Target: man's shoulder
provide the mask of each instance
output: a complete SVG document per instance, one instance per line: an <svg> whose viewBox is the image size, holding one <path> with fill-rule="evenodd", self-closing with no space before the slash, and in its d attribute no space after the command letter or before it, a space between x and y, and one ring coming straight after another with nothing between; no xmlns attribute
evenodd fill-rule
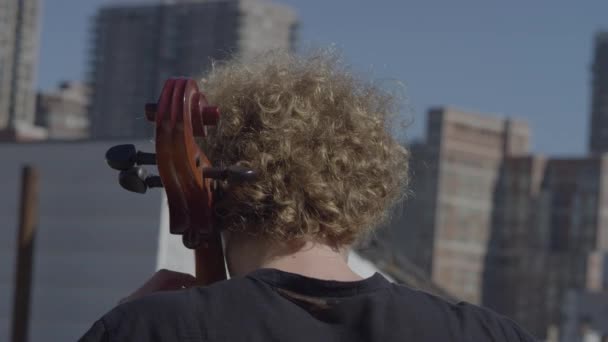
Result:
<svg viewBox="0 0 608 342"><path fill-rule="evenodd" d="M185 291L166 291L152 294L120 304L105 314L97 321L92 326L79 341L88 342L127 341L152 341L149 336L162 336L171 340L187 338L196 338L199 336L174 336L176 330L168 327L176 321L185 321L186 324L196 327L191 314L185 313L191 311L191 307L188 303L189 294ZM189 334L199 335L198 331L190 330Z"/></svg>
<svg viewBox="0 0 608 342"><path fill-rule="evenodd" d="M172 291L164 291L153 293L119 305L114 310L119 317L125 313L131 313L135 315L150 315L154 317L161 317L167 315L175 316L176 314L195 313L202 310L206 303L215 301L227 297L232 298L252 286L251 281L245 278L233 278L205 286Z"/></svg>
<svg viewBox="0 0 608 342"><path fill-rule="evenodd" d="M402 299L397 301L411 308L411 315L416 317L416 321L420 323L423 328L430 329L434 326L443 326L453 337L458 336L455 340L519 341L539 341L512 320L487 308L461 301L457 302L439 297L425 292L413 289L400 285L393 284L392 288L395 294Z"/></svg>
<svg viewBox="0 0 608 342"><path fill-rule="evenodd" d="M182 290L157 292L118 305L96 322L83 338L82 341L106 341L110 336L114 339L119 340L132 341L134 337L140 338L152 335L165 337L158 340L197 340L206 333L202 329L204 318L210 309L225 305L227 300L238 301L239 293L247 293L247 287L251 285L251 281L245 278L235 278L203 287L196 287ZM171 335L176 333L180 336ZM179 325L179 329L174 328Z"/></svg>
<svg viewBox="0 0 608 342"><path fill-rule="evenodd" d="M119 340L127 341L136 336L140 337L150 335L164 335L171 334L176 330L170 328L176 321L189 328L184 331L191 336L168 336L166 337L183 339L188 338L197 338L200 333L197 328L198 324L196 317L197 306L192 300L193 293L189 290L165 291L152 294L118 305L99 320L107 331L108 335ZM183 328L180 333L184 332Z"/></svg>

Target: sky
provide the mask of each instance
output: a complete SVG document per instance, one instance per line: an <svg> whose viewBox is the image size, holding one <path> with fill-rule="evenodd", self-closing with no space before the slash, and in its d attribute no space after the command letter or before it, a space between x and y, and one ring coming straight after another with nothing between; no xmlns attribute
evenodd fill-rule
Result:
<svg viewBox="0 0 608 342"><path fill-rule="evenodd" d="M398 90L404 89L405 96L402 116L411 123L404 134L410 139L424 137L426 111L431 107L445 105L490 115L523 119L529 123L532 133L532 151L543 154L566 156L582 155L587 148L590 102L590 69L594 33L602 28L608 30L608 0L519 0L503 1L481 0L332 0L273 0L293 7L300 19L299 47L314 47L337 46L355 71ZM49 89L62 80L82 80L86 72L90 17L104 4L128 1L106 0L44 0L38 88Z"/></svg>

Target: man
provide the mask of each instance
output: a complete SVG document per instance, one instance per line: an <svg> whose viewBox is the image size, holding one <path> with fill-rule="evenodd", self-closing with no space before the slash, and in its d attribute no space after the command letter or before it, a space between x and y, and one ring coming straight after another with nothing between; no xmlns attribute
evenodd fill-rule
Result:
<svg viewBox="0 0 608 342"><path fill-rule="evenodd" d="M145 285L94 324L81 340L86 341L447 341L534 341L532 337L510 320L489 311L465 303L454 305L428 294L390 283L378 274L364 280L348 267L347 258L348 248L372 231L386 216L387 210L404 195L408 182L408 153L387 131L392 116L396 111L392 97L381 89L352 75L334 54L324 53L304 58L281 52L272 52L247 63L235 60L216 66L202 83L209 100L222 108L222 119L204 147L212 163L218 165L242 165L257 171L256 182L225 186L215 209L223 234L230 279L205 287L193 287L193 276L167 271L160 271Z"/></svg>

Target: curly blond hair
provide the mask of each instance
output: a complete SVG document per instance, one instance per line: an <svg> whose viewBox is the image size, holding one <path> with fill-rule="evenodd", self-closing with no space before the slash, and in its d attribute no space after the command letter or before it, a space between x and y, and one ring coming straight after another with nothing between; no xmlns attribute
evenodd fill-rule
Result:
<svg viewBox="0 0 608 342"><path fill-rule="evenodd" d="M271 238L285 242L313 241L339 247L351 244L385 219L390 205L401 198L408 183L408 151L395 140L388 131L389 120L396 112L394 97L370 83L356 78L342 63L336 53L324 51L301 57L286 52L274 51L245 62L236 59L214 64L207 78L202 80L202 88L210 102L220 107L222 116L218 126L211 131L204 147L212 164L225 166L237 164L254 169L259 176L254 183L226 184L221 198L216 204L216 211L223 228Z"/></svg>

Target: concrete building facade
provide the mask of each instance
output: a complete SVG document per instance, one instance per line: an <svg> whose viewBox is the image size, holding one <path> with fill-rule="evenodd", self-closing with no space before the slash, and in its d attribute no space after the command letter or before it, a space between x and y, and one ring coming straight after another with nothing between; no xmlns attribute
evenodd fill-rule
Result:
<svg viewBox="0 0 608 342"><path fill-rule="evenodd" d="M494 219L484 279L484 304L517 320L539 337L545 337L549 326L559 327L562 323L561 310L568 290L592 287L603 291L606 281L604 257L606 251L607 209L608 156L596 155L591 157L547 159L539 156L530 156L506 159L496 191L494 205Z"/></svg>
<svg viewBox="0 0 608 342"><path fill-rule="evenodd" d="M545 237L537 227L542 217L538 210L542 196L541 192L546 166L545 158L537 156L520 156L505 159L498 179L493 203L492 226L490 234L483 278L482 304L516 320L538 336L544 334L547 326L546 299L543 295L546 284L546 268Z"/></svg>
<svg viewBox="0 0 608 342"><path fill-rule="evenodd" d="M482 303L483 273L492 224L494 194L502 163L506 156L527 154L530 134L527 124L517 121L502 119L446 108L436 108L429 111L427 125L427 142L413 147L412 156L413 198L406 204L402 215L392 223L391 233L395 236L393 244L420 268L432 276L432 280L457 298L478 304Z"/></svg>
<svg viewBox="0 0 608 342"><path fill-rule="evenodd" d="M437 185L435 181L437 170L437 161L430 158L426 142L416 142L409 145L410 159L409 167L411 179L408 198L405 202L398 203L393 212L389 226L379 232L383 240L386 240L394 251L406 257L429 278L432 273L433 249L432 247L435 235L433 227L435 216L435 196Z"/></svg>
<svg viewBox="0 0 608 342"><path fill-rule="evenodd" d="M35 112L35 88L38 59L38 51L40 27L40 0L0 0L0 130L18 130L24 126L33 125Z"/></svg>
<svg viewBox="0 0 608 342"><path fill-rule="evenodd" d="M56 140L69 139L84 139L88 137L88 129L89 123L87 114L88 106L88 88L83 84L79 82L62 82L57 88L50 91L39 93L37 97L36 116L36 125L47 128L48 138Z"/></svg>
<svg viewBox="0 0 608 342"><path fill-rule="evenodd" d="M429 112L429 143L430 152L436 154L438 163L433 255L432 279L457 297L473 303L481 304L484 265L492 223L493 197L502 161L506 156L528 153L529 130L525 123L478 115L447 109L436 109Z"/></svg>
<svg viewBox="0 0 608 342"><path fill-rule="evenodd" d="M389 231L392 245L456 298L489 307L514 319L541 339L547 336L549 327L559 327L562 322L561 310L568 289L589 289L604 291L608 282L608 155L597 154L588 157L568 158L549 158L528 154L529 130L525 123L462 112L449 108L436 108L428 112L427 141L411 145L412 196L396 217Z"/></svg>
<svg viewBox="0 0 608 342"><path fill-rule="evenodd" d="M213 1L174 2L155 5L124 5L105 7L98 12L94 19L89 78L92 92L90 112L92 134L94 138L138 137L151 137L152 127L144 121L143 107L144 103L156 101L165 79L176 76L201 77L210 66L212 60L224 59L236 53L246 58L271 48L293 49L297 22L295 13L288 7L261 0L223 0Z"/></svg>

